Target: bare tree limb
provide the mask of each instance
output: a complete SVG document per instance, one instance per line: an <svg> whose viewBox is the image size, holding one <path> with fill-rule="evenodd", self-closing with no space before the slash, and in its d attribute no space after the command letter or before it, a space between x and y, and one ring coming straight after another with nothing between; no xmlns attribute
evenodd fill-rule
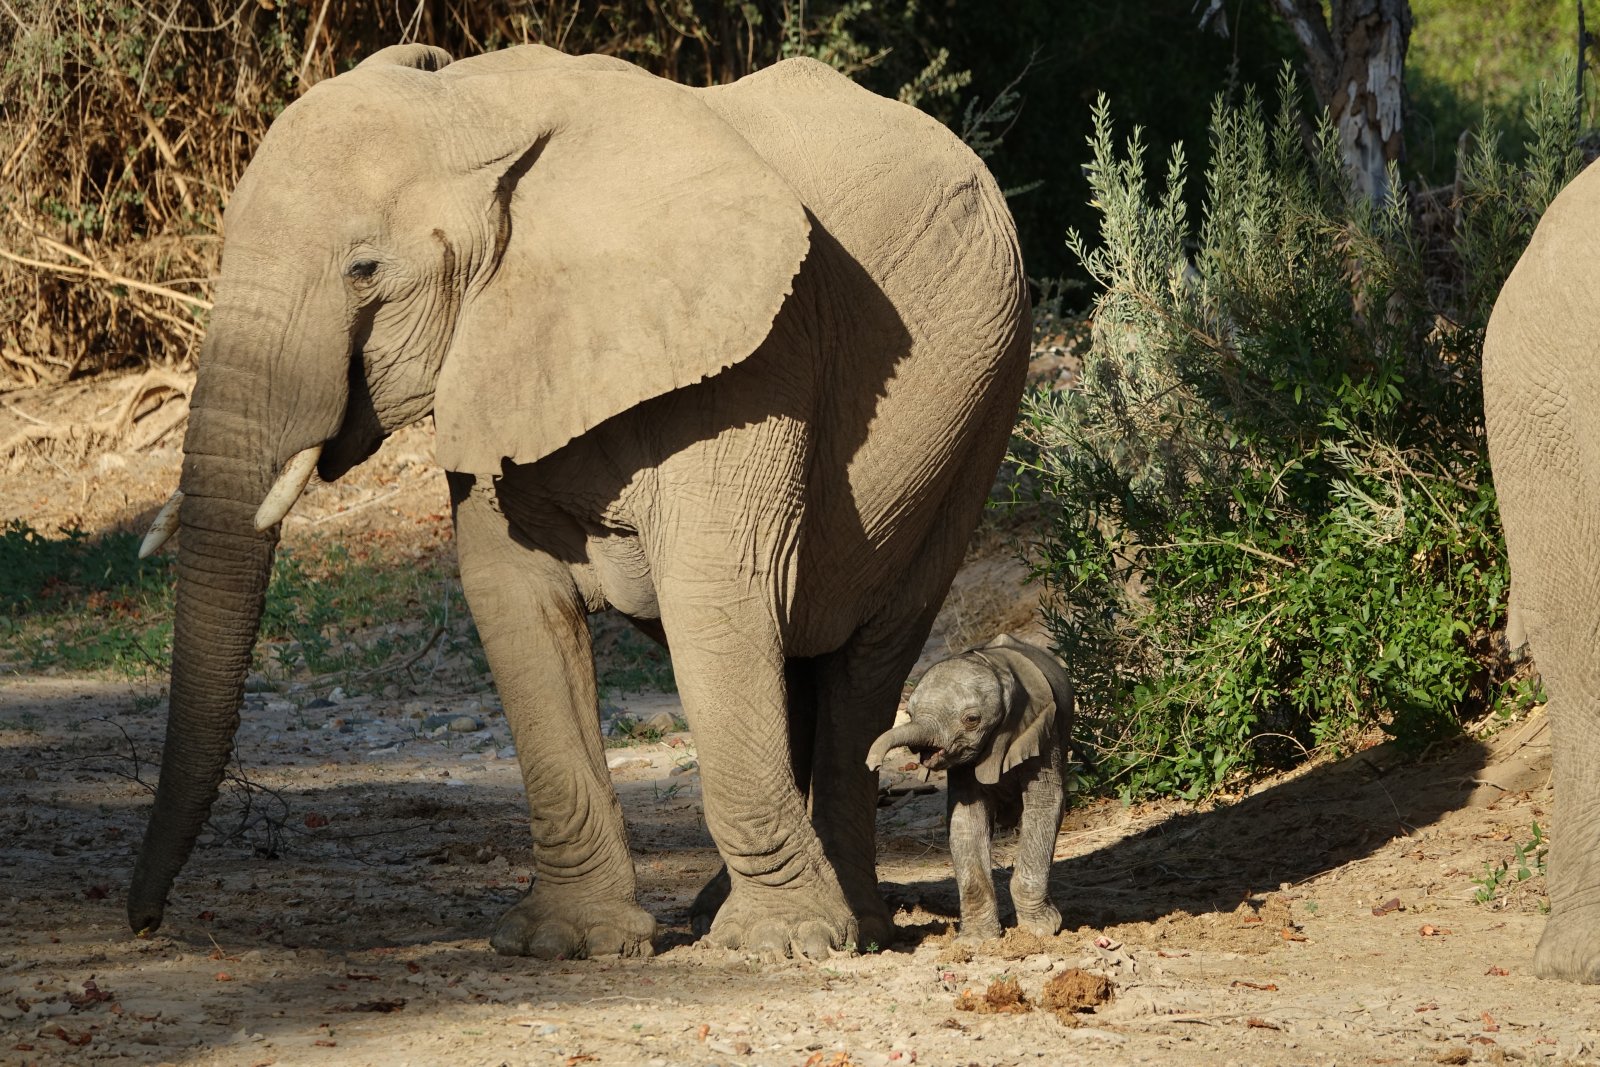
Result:
<svg viewBox="0 0 1600 1067"><path fill-rule="evenodd" d="M1312 86L1320 106L1330 108L1337 67L1334 43L1320 0L1273 0L1274 7L1289 25L1306 56L1312 79Z"/></svg>

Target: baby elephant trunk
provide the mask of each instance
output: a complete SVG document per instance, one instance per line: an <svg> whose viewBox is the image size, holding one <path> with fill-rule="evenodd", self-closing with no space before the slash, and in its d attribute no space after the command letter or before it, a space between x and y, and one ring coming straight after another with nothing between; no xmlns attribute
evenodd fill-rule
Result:
<svg viewBox="0 0 1600 1067"><path fill-rule="evenodd" d="M866 762L868 769L876 770L881 767L889 750L900 746L929 748L938 747L940 742L937 732L930 725L913 721L895 728L879 736L870 747Z"/></svg>

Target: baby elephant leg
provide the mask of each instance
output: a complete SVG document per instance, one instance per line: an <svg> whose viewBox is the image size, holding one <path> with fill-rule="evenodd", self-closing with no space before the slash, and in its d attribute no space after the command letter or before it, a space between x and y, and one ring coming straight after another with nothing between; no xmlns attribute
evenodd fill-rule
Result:
<svg viewBox="0 0 1600 1067"><path fill-rule="evenodd" d="M992 816L990 795L973 779L970 767L951 772L949 784L949 834L951 855L960 899L960 923L958 938L962 940L987 940L1001 935L992 869L991 850Z"/></svg>
<svg viewBox="0 0 1600 1067"><path fill-rule="evenodd" d="M1060 912L1050 900L1048 883L1054 851L1064 808L1064 789L1061 774L1051 767L1040 767L1024 788L1021 822L1013 869L1011 889L1020 927L1041 936L1052 936L1060 930L1062 923Z"/></svg>

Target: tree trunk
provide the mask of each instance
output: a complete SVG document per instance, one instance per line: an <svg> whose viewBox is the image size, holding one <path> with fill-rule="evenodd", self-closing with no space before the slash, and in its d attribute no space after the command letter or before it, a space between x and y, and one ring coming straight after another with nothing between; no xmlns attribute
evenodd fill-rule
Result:
<svg viewBox="0 0 1600 1067"><path fill-rule="evenodd" d="M1331 0L1331 21L1320 0L1273 0L1280 15L1287 21L1305 52L1312 86L1319 104L1327 110L1337 130L1346 163L1356 187L1373 200L1382 202L1390 193L1387 164L1403 159L1404 62L1413 23L1409 0Z"/></svg>

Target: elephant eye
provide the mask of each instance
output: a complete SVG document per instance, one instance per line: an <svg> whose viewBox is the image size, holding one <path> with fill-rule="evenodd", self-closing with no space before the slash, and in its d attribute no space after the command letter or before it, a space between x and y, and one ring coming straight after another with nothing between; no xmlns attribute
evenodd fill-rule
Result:
<svg viewBox="0 0 1600 1067"><path fill-rule="evenodd" d="M962 719L963 724L969 727L976 726L981 722L981 716L976 711L970 711L963 714Z"/></svg>
<svg viewBox="0 0 1600 1067"><path fill-rule="evenodd" d="M353 261L346 269L346 276L353 281L362 281L371 279L375 274L378 268L378 261L367 259Z"/></svg>

